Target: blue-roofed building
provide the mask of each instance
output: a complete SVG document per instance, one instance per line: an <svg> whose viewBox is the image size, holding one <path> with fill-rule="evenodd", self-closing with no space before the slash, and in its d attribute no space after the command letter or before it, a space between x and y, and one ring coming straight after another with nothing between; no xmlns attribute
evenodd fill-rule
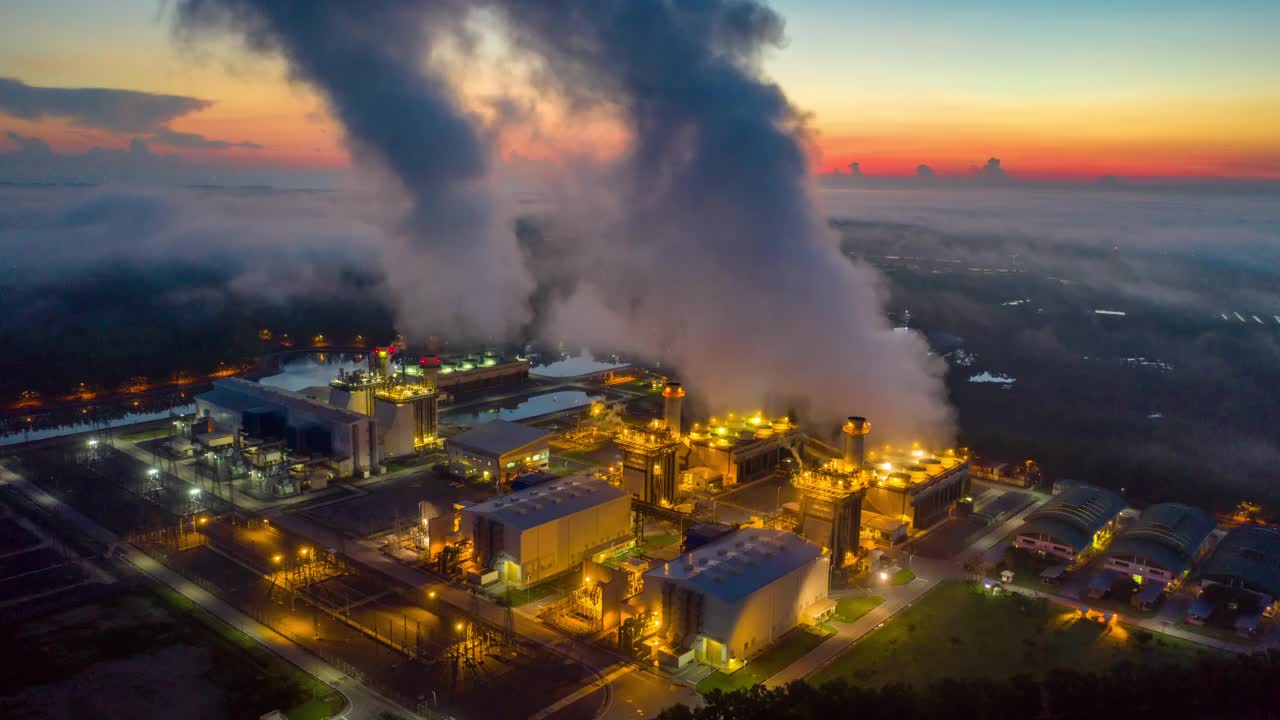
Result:
<svg viewBox="0 0 1280 720"><path fill-rule="evenodd" d="M1245 591L1267 598L1267 604L1280 598L1280 531L1272 528L1250 526L1235 528L1227 533L1197 570L1194 576L1202 586L1221 585Z"/></svg>
<svg viewBox="0 0 1280 720"><path fill-rule="evenodd" d="M1181 578L1207 549L1209 539L1217 523L1208 513L1195 507L1178 503L1162 503L1146 508L1136 522L1116 534L1107 550L1105 567L1129 575L1140 584L1150 582L1167 585Z"/></svg>
<svg viewBox="0 0 1280 720"><path fill-rule="evenodd" d="M745 528L724 536L645 573L642 606L660 614L661 635L676 653L692 648L698 661L719 668L734 667L762 650L799 624L812 620L813 608L823 606L828 596L829 556L822 548L790 532L761 528Z"/></svg>
<svg viewBox="0 0 1280 720"><path fill-rule="evenodd" d="M1067 489L1030 514L1016 533L1013 546L1073 561L1094 544L1102 535L1111 530L1116 519L1127 503L1120 496L1107 490L1090 485L1080 484Z"/></svg>

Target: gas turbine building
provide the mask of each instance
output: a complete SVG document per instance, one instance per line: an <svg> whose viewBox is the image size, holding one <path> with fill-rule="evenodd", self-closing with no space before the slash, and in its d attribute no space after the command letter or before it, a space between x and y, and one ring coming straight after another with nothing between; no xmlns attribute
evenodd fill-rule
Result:
<svg viewBox="0 0 1280 720"><path fill-rule="evenodd" d="M787 531L745 527L645 573L642 606L660 615L660 633L674 649L692 649L696 660L718 668L735 667L801 623L811 620L807 611L822 605L828 595L829 558L822 548Z"/></svg>
<svg viewBox="0 0 1280 720"><path fill-rule="evenodd" d="M481 566L498 571L500 579L517 586L532 585L573 570L594 553L628 539L630 535L630 494L604 481L585 476L571 476L541 484L462 509L462 530L472 539L475 559Z"/></svg>

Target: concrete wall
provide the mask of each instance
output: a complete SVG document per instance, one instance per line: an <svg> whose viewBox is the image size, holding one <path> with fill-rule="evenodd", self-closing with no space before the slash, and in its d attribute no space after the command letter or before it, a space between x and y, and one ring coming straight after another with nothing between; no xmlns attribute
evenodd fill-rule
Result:
<svg viewBox="0 0 1280 720"><path fill-rule="evenodd" d="M381 436L383 457L390 458L411 455L416 452L414 441L415 430L414 407L411 403L398 403L375 398L375 416Z"/></svg>

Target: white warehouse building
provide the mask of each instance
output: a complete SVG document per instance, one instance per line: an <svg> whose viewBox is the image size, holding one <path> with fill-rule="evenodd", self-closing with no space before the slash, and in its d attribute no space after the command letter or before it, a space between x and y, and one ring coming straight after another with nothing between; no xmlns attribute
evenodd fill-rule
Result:
<svg viewBox="0 0 1280 720"><path fill-rule="evenodd" d="M790 532L761 528L744 528L645 573L642 605L660 613L661 633L677 653L691 647L696 660L715 667L731 667L751 657L800 624L811 620L816 608L826 607L829 587L829 556L822 548Z"/></svg>
<svg viewBox="0 0 1280 720"><path fill-rule="evenodd" d="M594 553L627 540L630 535L631 496L628 492L593 477L570 476L541 484L462 509L462 530L473 542L474 558L481 566L498 571L501 580L521 587L535 584L575 569Z"/></svg>

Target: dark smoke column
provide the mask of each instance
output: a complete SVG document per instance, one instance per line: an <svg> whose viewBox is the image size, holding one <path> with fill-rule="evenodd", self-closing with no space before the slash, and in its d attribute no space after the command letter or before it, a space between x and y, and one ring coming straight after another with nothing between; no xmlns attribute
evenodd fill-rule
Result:
<svg viewBox="0 0 1280 720"><path fill-rule="evenodd" d="M783 40L783 21L768 8L748 0L490 0L503 7L514 42L547 62L573 107L591 106L617 112L633 138L618 183L609 189L619 214L579 218L578 226L589 228L575 253L583 257L578 288L555 312L549 332L572 342L603 342L638 354L659 352L675 365L685 384L720 410L754 408L771 392L810 408L810 420L834 425L850 406L868 409L888 440L947 440L952 419L940 378L944 368L915 333L895 333L883 315L879 275L844 258L814 201L802 118L777 86L761 77L761 54Z"/></svg>
<svg viewBox="0 0 1280 720"><path fill-rule="evenodd" d="M497 217L486 182L492 148L475 121L460 106L444 73L427 65L433 43L446 34L459 33L469 4L461 1L355 2L344 0L178 0L175 16L178 33L224 30L240 34L253 50L283 54L294 77L320 90L345 129L353 155L372 160L395 176L412 199L413 207L399 231L400 244L387 250L386 265L399 310L399 326L409 334L442 333L479 339L500 339L512 335L526 319L528 294L532 287L511 231Z"/></svg>

